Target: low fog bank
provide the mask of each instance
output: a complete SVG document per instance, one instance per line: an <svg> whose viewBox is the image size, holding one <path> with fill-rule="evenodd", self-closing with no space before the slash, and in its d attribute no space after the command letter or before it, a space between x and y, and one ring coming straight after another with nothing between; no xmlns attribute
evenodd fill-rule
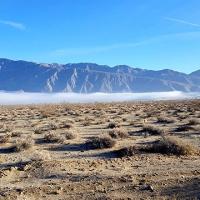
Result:
<svg viewBox="0 0 200 200"><path fill-rule="evenodd" d="M174 100L187 99L200 98L200 93L186 93L175 91L173 92L164 92L142 93L94 93L90 94L68 93L35 93L13 92L0 92L0 105L5 105L28 104L32 104L53 103L82 103L105 102L114 102L131 101L135 101L158 100Z"/></svg>

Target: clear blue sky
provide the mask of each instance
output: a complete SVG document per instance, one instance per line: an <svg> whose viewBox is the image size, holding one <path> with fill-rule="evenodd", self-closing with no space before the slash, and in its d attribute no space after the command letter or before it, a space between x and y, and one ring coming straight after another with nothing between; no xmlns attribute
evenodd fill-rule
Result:
<svg viewBox="0 0 200 200"><path fill-rule="evenodd" d="M126 64L134 67L138 67L150 69L161 69L168 68L185 72L189 72L200 69L200 0L0 0L0 57L15 59L20 59L41 62L56 62L60 63L83 62L94 62L100 64L106 64L112 66L120 64Z"/></svg>

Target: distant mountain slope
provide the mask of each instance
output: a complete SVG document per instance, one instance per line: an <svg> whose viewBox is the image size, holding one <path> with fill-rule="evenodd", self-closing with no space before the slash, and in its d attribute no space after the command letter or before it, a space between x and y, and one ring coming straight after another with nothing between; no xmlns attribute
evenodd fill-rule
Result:
<svg viewBox="0 0 200 200"><path fill-rule="evenodd" d="M80 93L103 92L149 92L172 91L177 90L187 92L193 92L200 91L200 70L190 74L186 74L171 70L163 70L157 71L134 68L124 65L122 65L111 67L104 65L99 65L91 63L84 63L60 65L58 64L41 64L23 61L16 61L5 59L0 59L0 90L11 91L15 91L22 90L26 92L76 92Z"/></svg>

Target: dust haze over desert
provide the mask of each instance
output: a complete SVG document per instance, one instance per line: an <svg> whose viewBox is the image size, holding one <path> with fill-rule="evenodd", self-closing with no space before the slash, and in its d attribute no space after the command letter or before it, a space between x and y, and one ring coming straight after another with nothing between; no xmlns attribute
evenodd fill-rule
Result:
<svg viewBox="0 0 200 200"><path fill-rule="evenodd" d="M81 200L118 200L155 199L159 200L178 199L200 199L200 62L199 58L200 48L200 2L196 0L171 0L167 1L155 0L149 1L127 0L121 1L117 0L49 1L1 0L0 5L0 169L0 200Z"/></svg>

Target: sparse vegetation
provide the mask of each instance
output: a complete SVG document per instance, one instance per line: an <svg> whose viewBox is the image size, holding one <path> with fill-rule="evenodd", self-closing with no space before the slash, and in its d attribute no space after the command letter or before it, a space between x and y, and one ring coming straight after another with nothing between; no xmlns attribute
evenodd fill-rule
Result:
<svg viewBox="0 0 200 200"><path fill-rule="evenodd" d="M1 135L0 137L0 141L1 145L3 143L8 143L10 141L11 137L11 135L9 134L4 134L6 135Z"/></svg>
<svg viewBox="0 0 200 200"><path fill-rule="evenodd" d="M117 128L110 130L108 133L110 137L115 139L122 138L127 138L129 136L128 132L121 128Z"/></svg>
<svg viewBox="0 0 200 200"><path fill-rule="evenodd" d="M21 138L15 141L15 144L11 147L11 151L16 152L22 152L20 151L31 149L29 148L33 147L34 143L34 140L30 137L26 137L28 138Z"/></svg>
<svg viewBox="0 0 200 200"><path fill-rule="evenodd" d="M57 134L54 132L50 132L44 135L44 141L48 143L62 143L66 140L65 139L62 135L58 134Z"/></svg>
<svg viewBox="0 0 200 200"><path fill-rule="evenodd" d="M190 119L188 123L188 125L199 125L200 124L200 120L199 119L195 119L194 117L194 119Z"/></svg>
<svg viewBox="0 0 200 200"><path fill-rule="evenodd" d="M142 131L143 132L144 132L150 135L164 135L166 133L165 130L156 126L150 125L144 125Z"/></svg>
<svg viewBox="0 0 200 200"><path fill-rule="evenodd" d="M72 131L66 131L66 132L62 134L65 138L67 140L75 139L77 137L75 133Z"/></svg>
<svg viewBox="0 0 200 200"><path fill-rule="evenodd" d="M98 149L111 148L115 146L116 142L112 139L109 137L94 137L92 138L86 142L86 146L90 149Z"/></svg>
<svg viewBox="0 0 200 200"><path fill-rule="evenodd" d="M120 127L120 125L118 123L114 122L110 122L107 127L107 128L112 129Z"/></svg>
<svg viewBox="0 0 200 200"><path fill-rule="evenodd" d="M166 154L171 155L178 155L176 156L185 155L191 155L198 154L199 152L199 150L194 147L194 145L187 143L182 140L178 138L172 137L163 137L161 140L157 141L152 144L146 146L143 150L147 152L156 153Z"/></svg>
<svg viewBox="0 0 200 200"><path fill-rule="evenodd" d="M178 192L184 182L189 182L194 177L198 181L200 161L199 156L200 132L200 125L197 120L200 113L200 100L192 100L181 101L137 102L115 103L73 104L21 106L0 106L0 158L1 168L0 173L2 198L21 198L45 199L54 194L53 198L67 198L69 190L69 198L76 199L78 194L83 199L103 198L108 199L115 199L119 193L119 198L148 198L151 190L152 198L160 198L161 190L171 187L169 199L171 196L171 191ZM189 195L194 191L199 191L199 185L195 184L187 190ZM42 117L41 110L46 114L46 118ZM178 184L178 189L174 189L174 184Z"/></svg>
<svg viewBox="0 0 200 200"><path fill-rule="evenodd" d="M168 117L167 117L161 116L163 117L158 117L157 120L158 123L166 123L166 124L170 123L174 123L175 121L175 119Z"/></svg>
<svg viewBox="0 0 200 200"><path fill-rule="evenodd" d="M137 152L139 151L134 147L136 146L128 146L130 147L125 147L115 151L114 153L118 156L116 157L127 157L132 156Z"/></svg>

